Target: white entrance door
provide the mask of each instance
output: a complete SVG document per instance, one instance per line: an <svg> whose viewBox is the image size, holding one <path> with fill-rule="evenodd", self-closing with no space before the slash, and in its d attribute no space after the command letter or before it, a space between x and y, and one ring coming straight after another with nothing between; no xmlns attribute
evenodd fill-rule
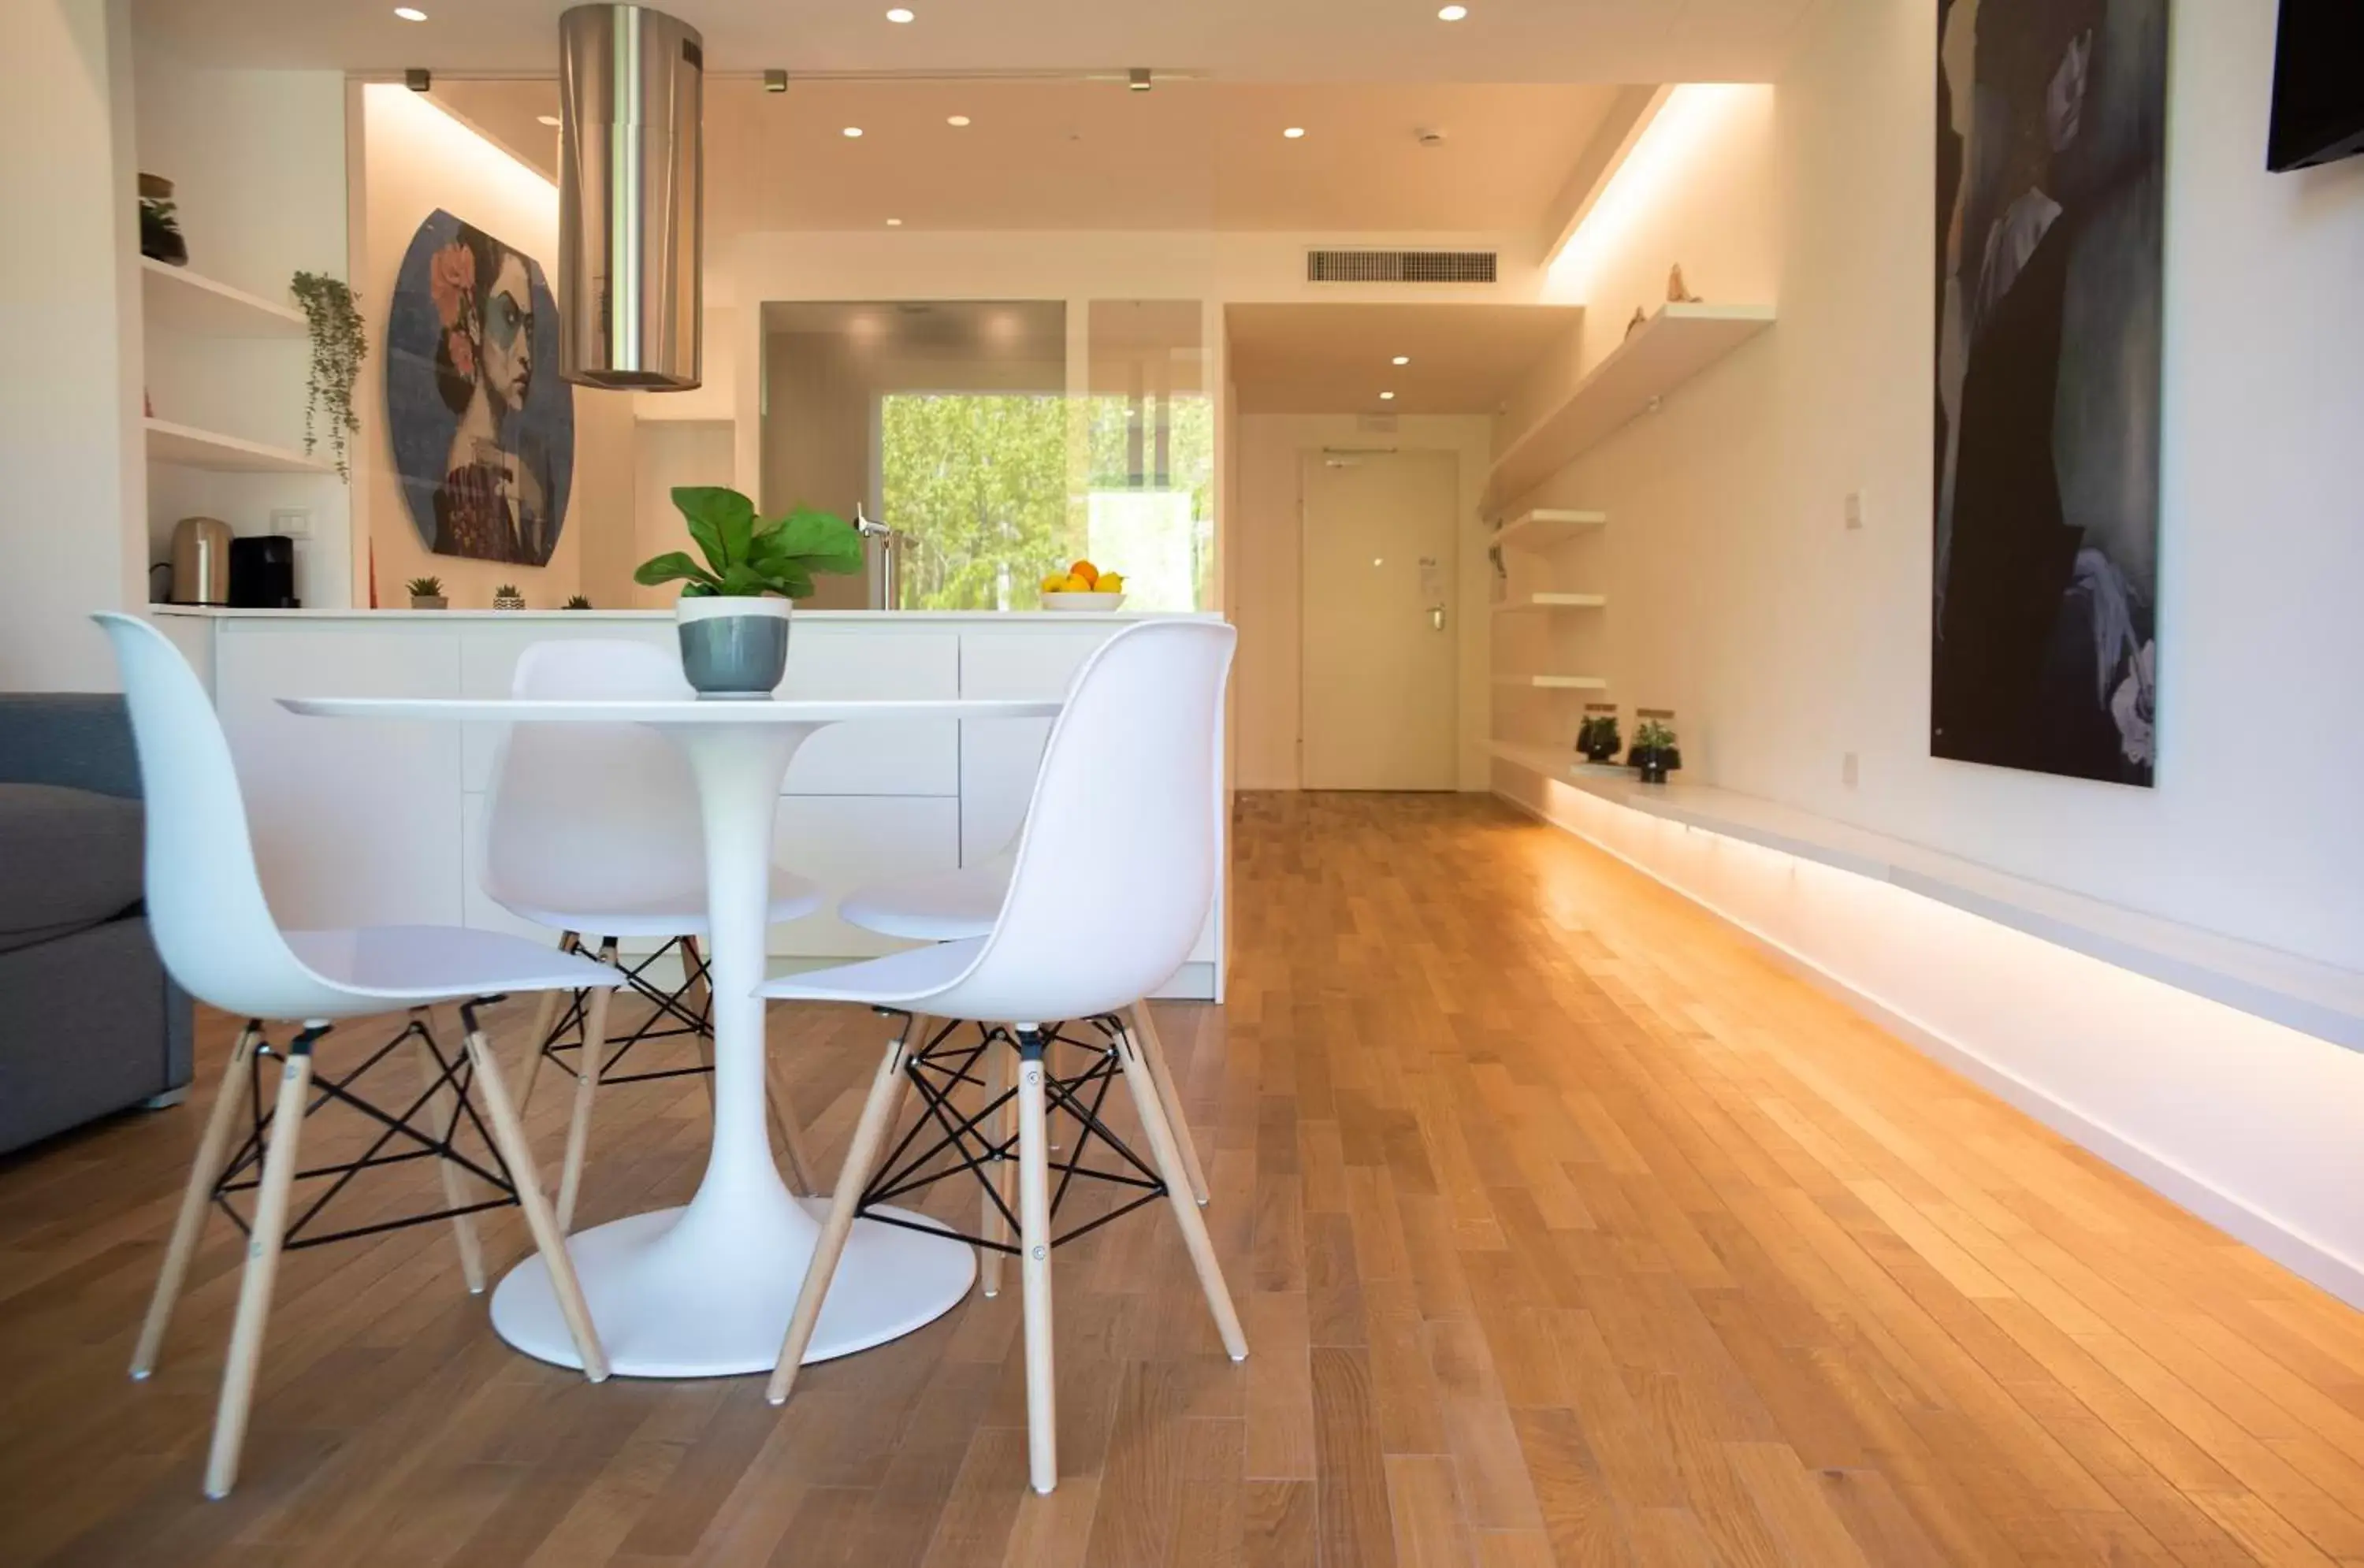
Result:
<svg viewBox="0 0 2364 1568"><path fill-rule="evenodd" d="M1396 453L1307 454L1303 461L1301 784L1307 789L1446 792L1456 787L1456 640L1454 559L1458 483L1457 460L1452 452L1415 451Z"/></svg>

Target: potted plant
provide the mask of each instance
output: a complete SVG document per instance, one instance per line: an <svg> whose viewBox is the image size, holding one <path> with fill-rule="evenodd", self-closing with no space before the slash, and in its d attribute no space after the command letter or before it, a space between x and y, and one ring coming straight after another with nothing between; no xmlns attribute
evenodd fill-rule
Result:
<svg viewBox="0 0 2364 1568"><path fill-rule="evenodd" d="M526 609L526 603L520 591L512 584L503 584L496 587L492 606L496 611L517 611Z"/></svg>
<svg viewBox="0 0 2364 1568"><path fill-rule="evenodd" d="M1629 762L1636 769L1643 783L1664 784L1670 771L1679 770L1682 764L1676 731L1666 720L1672 715L1652 715L1645 710L1637 730L1635 743L1628 758Z"/></svg>
<svg viewBox="0 0 2364 1568"><path fill-rule="evenodd" d="M440 610L447 607L448 603L440 579L431 575L413 578L406 584L411 608L415 610Z"/></svg>
<svg viewBox="0 0 2364 1568"><path fill-rule="evenodd" d="M1593 705L1588 706L1578 737L1577 749L1589 762L1600 764L1612 762L1623 745L1615 706Z"/></svg>
<svg viewBox="0 0 2364 1568"><path fill-rule="evenodd" d="M641 563L634 579L644 586L683 582L675 613L685 675L703 698L759 698L767 696L785 673L792 602L814 593L814 573L853 574L864 570L863 539L853 526L833 515L800 506L779 518L761 519L748 496L726 486L675 487L670 494L704 560L703 566L685 551L666 552Z"/></svg>
<svg viewBox="0 0 2364 1568"><path fill-rule="evenodd" d="M564 610L573 611L586 611L595 607L585 595L577 594L569 596L561 607Z"/></svg>

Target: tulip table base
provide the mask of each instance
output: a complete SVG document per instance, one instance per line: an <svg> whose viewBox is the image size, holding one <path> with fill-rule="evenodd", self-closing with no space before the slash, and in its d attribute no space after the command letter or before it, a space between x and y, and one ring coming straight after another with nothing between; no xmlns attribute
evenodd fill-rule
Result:
<svg viewBox="0 0 2364 1568"><path fill-rule="evenodd" d="M828 1199L786 1200L795 1212L702 1238L684 1207L640 1214L576 1233L567 1242L597 1329L616 1374L684 1379L770 1372L776 1362ZM863 1351L909 1333L947 1312L966 1296L976 1274L975 1252L967 1243L863 1219L853 1229L805 1360L808 1364ZM541 1259L532 1256L500 1281L491 1303L494 1328L507 1343L537 1359L569 1367L581 1366Z"/></svg>

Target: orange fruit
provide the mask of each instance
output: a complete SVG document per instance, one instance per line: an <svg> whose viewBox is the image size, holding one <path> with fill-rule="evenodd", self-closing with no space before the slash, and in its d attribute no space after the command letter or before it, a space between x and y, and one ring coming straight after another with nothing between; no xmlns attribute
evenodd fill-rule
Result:
<svg viewBox="0 0 2364 1568"><path fill-rule="evenodd" d="M1088 585L1096 584L1100 574L1098 570L1089 560L1078 560L1069 567L1069 575L1080 579Z"/></svg>

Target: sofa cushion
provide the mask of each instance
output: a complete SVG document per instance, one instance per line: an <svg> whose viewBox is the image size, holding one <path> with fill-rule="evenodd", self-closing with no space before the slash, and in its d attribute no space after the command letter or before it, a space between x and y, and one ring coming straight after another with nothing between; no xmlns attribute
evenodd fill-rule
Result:
<svg viewBox="0 0 2364 1568"><path fill-rule="evenodd" d="M50 784L0 783L0 953L50 940L116 917L139 902L142 884L142 806L137 801Z"/></svg>

